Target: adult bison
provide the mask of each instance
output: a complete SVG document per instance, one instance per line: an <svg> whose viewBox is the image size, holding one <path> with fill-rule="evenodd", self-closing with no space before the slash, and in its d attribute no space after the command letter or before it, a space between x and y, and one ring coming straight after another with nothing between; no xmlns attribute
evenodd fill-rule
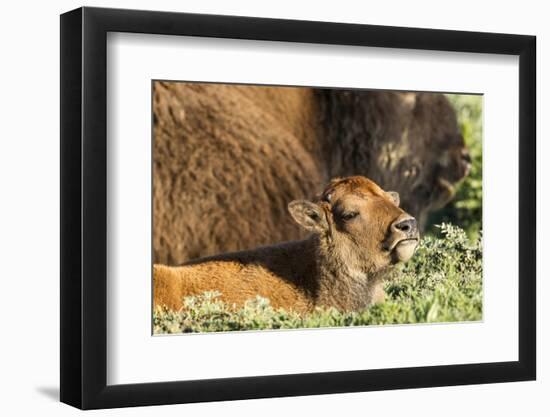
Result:
<svg viewBox="0 0 550 417"><path fill-rule="evenodd" d="M467 174L469 163L463 140L458 130L455 113L446 98L440 94L367 91L168 82L155 82L153 92L153 189L153 229L154 263L179 264L191 259L223 252L241 250L275 242L303 238L303 232L288 218L286 205L289 201L311 195L329 179L338 176L361 175L369 177L383 188L396 190L400 194L402 209L415 216L422 227L429 211L443 206L453 196L453 185Z"/></svg>

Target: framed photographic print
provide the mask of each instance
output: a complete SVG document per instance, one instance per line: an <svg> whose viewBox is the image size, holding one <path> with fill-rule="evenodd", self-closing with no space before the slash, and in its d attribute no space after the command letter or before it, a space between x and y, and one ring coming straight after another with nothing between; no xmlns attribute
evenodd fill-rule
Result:
<svg viewBox="0 0 550 417"><path fill-rule="evenodd" d="M536 374L535 259L535 36L112 9L82 8L61 15L61 401L84 409L533 380Z"/></svg>

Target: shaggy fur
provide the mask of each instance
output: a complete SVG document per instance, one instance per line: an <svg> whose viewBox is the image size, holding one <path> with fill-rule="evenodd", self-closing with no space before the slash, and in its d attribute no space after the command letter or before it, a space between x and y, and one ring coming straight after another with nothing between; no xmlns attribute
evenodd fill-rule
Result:
<svg viewBox="0 0 550 417"><path fill-rule="evenodd" d="M359 174L369 176L386 188L393 188L401 194L403 207L422 222L428 211L444 204L452 194L452 184L464 176L464 144L458 132L454 113L444 96L435 94L350 91L304 88L264 87L164 82L155 82L153 96L154 130L153 165L153 241L155 262L174 265L196 258L223 252L243 250L280 241L304 238L306 234L289 219L286 210L286 202L309 195L332 177Z"/></svg>
<svg viewBox="0 0 550 417"><path fill-rule="evenodd" d="M259 295L269 299L274 307L301 312L310 311L316 307L334 307L342 311L354 311L363 309L372 303L383 300L382 282L392 264L410 259L418 241L418 231L412 218L397 206L398 200L397 194L385 192L374 183L363 177L352 177L332 181L316 202L294 201L288 207L295 221L313 235L303 240L292 241L248 251L218 255L193 261L179 267L154 265L154 304L176 310L182 308L183 297L200 294L206 291L220 291L222 300L231 305L242 306L245 301ZM413 226L406 229L402 226L404 221Z"/></svg>
<svg viewBox="0 0 550 417"><path fill-rule="evenodd" d="M445 205L454 195L454 184L467 175L470 164L469 156L458 128L455 113L447 99L442 94L327 90L317 90L317 95L321 96L325 143L325 159L330 177L352 175L359 173L372 179L384 188L397 190L401 197L401 204L404 209L416 217L423 227L428 213Z"/></svg>

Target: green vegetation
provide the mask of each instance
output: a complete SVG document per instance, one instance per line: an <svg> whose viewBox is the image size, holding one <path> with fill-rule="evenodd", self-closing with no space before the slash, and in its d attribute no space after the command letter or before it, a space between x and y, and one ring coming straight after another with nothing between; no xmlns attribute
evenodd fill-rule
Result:
<svg viewBox="0 0 550 417"><path fill-rule="evenodd" d="M459 226L465 230L469 236L474 238L482 228L482 100L482 96L476 95L449 95L447 97L455 108L460 128L472 159L472 170L457 188L456 196L446 207L432 214L429 220L429 232L435 232L434 225L444 223L451 223Z"/></svg>
<svg viewBox="0 0 550 417"><path fill-rule="evenodd" d="M242 330L279 329L375 325L384 324L463 321L481 320L482 316L482 255L481 238L471 241L463 231L457 227L443 224L440 228L442 239L430 236L423 239L414 258L396 271L395 277L386 284L387 300L383 303L374 305L363 312L343 313L333 309L319 309L310 314L302 316L292 312L272 309L267 299L258 298L250 301L241 309L232 309L219 300L219 293L206 293L198 297L189 297L185 299L186 308L179 312L157 309L154 313L154 333L208 332Z"/></svg>

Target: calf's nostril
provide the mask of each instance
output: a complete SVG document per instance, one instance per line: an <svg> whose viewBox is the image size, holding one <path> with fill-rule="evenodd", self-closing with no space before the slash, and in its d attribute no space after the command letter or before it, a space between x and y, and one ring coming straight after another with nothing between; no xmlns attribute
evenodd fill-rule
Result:
<svg viewBox="0 0 550 417"><path fill-rule="evenodd" d="M400 224L399 223L398 228L401 230L405 232L408 232L410 230L410 226L407 222L406 224Z"/></svg>
<svg viewBox="0 0 550 417"><path fill-rule="evenodd" d="M407 219L395 224L395 226L394 227L399 230L403 232L408 233L412 231L415 228L416 224L416 220L414 219Z"/></svg>

